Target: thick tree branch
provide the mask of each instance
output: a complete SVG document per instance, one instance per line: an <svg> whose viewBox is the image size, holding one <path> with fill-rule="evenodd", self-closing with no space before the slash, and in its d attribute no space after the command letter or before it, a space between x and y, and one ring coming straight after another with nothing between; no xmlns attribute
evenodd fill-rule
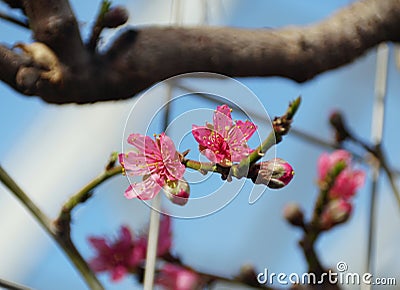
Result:
<svg viewBox="0 0 400 290"><path fill-rule="evenodd" d="M44 43L53 50L58 57L60 61L70 68L77 66L81 67L87 63L88 56L80 35L78 23L70 6L68 1L64 0L36 0L34 1L28 0L23 1L26 14L28 16L31 28L34 34L34 37L36 41Z"/></svg>
<svg viewBox="0 0 400 290"><path fill-rule="evenodd" d="M31 62L29 58L18 54L14 52L10 49L0 44L0 78L1 80L22 93L24 92L19 89L16 79L17 72L23 67L27 67Z"/></svg>
<svg viewBox="0 0 400 290"><path fill-rule="evenodd" d="M18 8L23 10L24 9L23 6L23 0L0 0L3 2L7 4L12 8Z"/></svg>
<svg viewBox="0 0 400 290"><path fill-rule="evenodd" d="M384 41L400 42L400 0L363 0L345 8L326 20L310 26L285 28L276 30L270 29L247 30L243 29L207 27L199 28L166 28L152 27L126 31L119 36L105 54L88 53L81 40L76 22L67 0L37 0L24 2L26 13L30 20L35 39L48 45L58 56L63 73L63 81L56 84L42 77L30 85L9 81L18 76L1 74L1 79L27 95L36 95L51 103L86 103L110 100L126 99L155 83L172 76L183 73L201 71L215 72L234 77L261 76L281 76L300 82L306 81L323 72L348 64L366 52L370 48ZM6 65L8 59L1 59L0 64Z"/></svg>

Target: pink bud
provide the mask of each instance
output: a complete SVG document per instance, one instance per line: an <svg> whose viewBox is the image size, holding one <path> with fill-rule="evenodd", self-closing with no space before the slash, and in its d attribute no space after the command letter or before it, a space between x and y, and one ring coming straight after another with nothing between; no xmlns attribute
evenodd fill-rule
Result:
<svg viewBox="0 0 400 290"><path fill-rule="evenodd" d="M336 199L331 201L330 201L323 211L321 215L320 222L320 226L322 230L327 230L331 228L336 225L346 222L350 216L352 209L352 204L344 199Z"/></svg>
<svg viewBox="0 0 400 290"><path fill-rule="evenodd" d="M280 158L276 158L254 165L258 166L258 170L259 171L255 170L255 176L252 177L253 182L256 184L264 184L271 188L276 189L281 188L287 185L292 179L294 175L294 171L292 167L289 163L284 160Z"/></svg>
<svg viewBox="0 0 400 290"><path fill-rule="evenodd" d="M183 179L179 180L178 180L171 182L167 182L167 183L163 188L166 195L168 199L172 201L175 204L180 205L184 205L188 202L190 193L190 187L188 183Z"/></svg>

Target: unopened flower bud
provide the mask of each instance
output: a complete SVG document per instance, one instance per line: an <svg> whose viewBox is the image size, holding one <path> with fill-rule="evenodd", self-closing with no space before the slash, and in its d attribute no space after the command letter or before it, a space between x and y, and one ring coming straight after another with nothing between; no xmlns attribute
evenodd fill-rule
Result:
<svg viewBox="0 0 400 290"><path fill-rule="evenodd" d="M297 203L288 203L284 208L283 214L285 219L291 224L295 226L302 226L304 223L304 216L303 212Z"/></svg>
<svg viewBox="0 0 400 290"><path fill-rule="evenodd" d="M129 17L128 11L125 8L121 6L116 6L114 7L113 7L104 14L103 22L103 26L107 28L115 28L122 25L126 23Z"/></svg>
<svg viewBox="0 0 400 290"><path fill-rule="evenodd" d="M320 228L323 230L327 230L331 228L336 225L346 222L350 216L352 209L351 203L343 199L336 199L331 201L330 201L324 210L321 215L320 222Z"/></svg>
<svg viewBox="0 0 400 290"><path fill-rule="evenodd" d="M287 185L292 179L294 175L294 171L292 167L289 163L284 160L280 158L275 158L270 160L256 164L256 168L254 176L251 177L255 184L264 184L271 188L276 189L281 188Z"/></svg>
<svg viewBox="0 0 400 290"><path fill-rule="evenodd" d="M186 204L188 202L190 193L190 187L188 183L184 180L180 180L169 182L163 187L165 193L168 199L172 201L175 204L182 205L182 206Z"/></svg>

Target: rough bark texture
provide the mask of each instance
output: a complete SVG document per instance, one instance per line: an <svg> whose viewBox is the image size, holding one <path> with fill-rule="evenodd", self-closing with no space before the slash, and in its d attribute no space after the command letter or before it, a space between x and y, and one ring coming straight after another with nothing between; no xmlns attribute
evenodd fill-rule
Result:
<svg viewBox="0 0 400 290"><path fill-rule="evenodd" d="M183 73L201 71L213 72L235 77L266 76L279 76L288 78L298 82L304 82L325 71L337 68L351 62L379 43L387 41L399 42L400 38L400 0L363 0L345 8L324 21L307 27L291 27L280 29L265 29L251 30L222 27L181 28L173 27L166 28L150 27L137 30L132 29L124 32L110 45L110 49L105 54L90 53L82 41L76 19L67 0L25 0L23 1L4 1L23 9L28 18L36 41L43 42L55 52L61 65L63 78L61 83L52 83L41 74L45 68L38 66L34 59L28 61L26 55L14 52L5 46L0 46L0 79L25 95L35 95L50 103L86 103L129 98L158 81Z"/></svg>

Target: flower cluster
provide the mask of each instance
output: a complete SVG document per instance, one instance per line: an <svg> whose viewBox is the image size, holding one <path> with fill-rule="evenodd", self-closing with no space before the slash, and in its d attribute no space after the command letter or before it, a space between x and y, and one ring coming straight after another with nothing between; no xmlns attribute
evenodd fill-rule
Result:
<svg viewBox="0 0 400 290"><path fill-rule="evenodd" d="M126 226L122 226L120 230L118 238L113 242L102 237L89 237L89 243L93 246L98 255L88 262L94 272L110 272L112 281L120 281L127 273L135 273L140 266L143 266L146 257L147 245L147 236L143 235L135 236ZM170 250L172 242L172 238L170 220L170 216L163 216L160 226L159 240L158 244L157 253L158 256L162 256L168 253Z"/></svg>
<svg viewBox="0 0 400 290"><path fill-rule="evenodd" d="M251 150L248 146L247 142L257 129L257 126L253 123L249 121L244 121L239 120L234 122L231 116L231 110L227 105L218 106L213 116L213 124L208 123L204 126L192 125L192 133L195 139L199 144L199 149L202 154L206 156L209 160L222 166L231 166L235 162L239 162L250 154Z"/></svg>
<svg viewBox="0 0 400 290"><path fill-rule="evenodd" d="M351 199L360 187L364 184L365 174L363 171L354 169L351 162L351 154L344 150L337 150L330 154L325 153L321 155L318 161L318 180L320 184L325 183L337 166L345 166L336 177L333 184L330 188L328 193L329 197L329 201L325 206L321 216L320 225L322 229L328 229L337 224L342 223L347 220L351 213L352 209Z"/></svg>
<svg viewBox="0 0 400 290"><path fill-rule="evenodd" d="M119 162L128 176L142 176L142 182L132 182L125 192L125 196L129 199L134 198L145 200L151 199L163 189L168 199L179 205L185 205L188 201L190 193L190 187L183 177L187 163L183 154L178 153L171 138L162 133L154 139L140 134L131 134L128 138L127 142L135 148L131 152L119 154ZM199 151L214 163L218 164L223 179L227 179L229 167L238 166L241 161L246 158L254 151L248 146L247 142L257 129L256 125L248 120L244 121L240 120L234 121L231 115L231 109L226 104L217 107L213 115L213 123L202 126L192 125L192 133L199 146ZM256 184L264 184L271 188L281 188L287 185L293 177L294 172L290 164L279 158L256 164L252 161L250 172L247 177L252 179ZM246 175L236 176L240 178Z"/></svg>

